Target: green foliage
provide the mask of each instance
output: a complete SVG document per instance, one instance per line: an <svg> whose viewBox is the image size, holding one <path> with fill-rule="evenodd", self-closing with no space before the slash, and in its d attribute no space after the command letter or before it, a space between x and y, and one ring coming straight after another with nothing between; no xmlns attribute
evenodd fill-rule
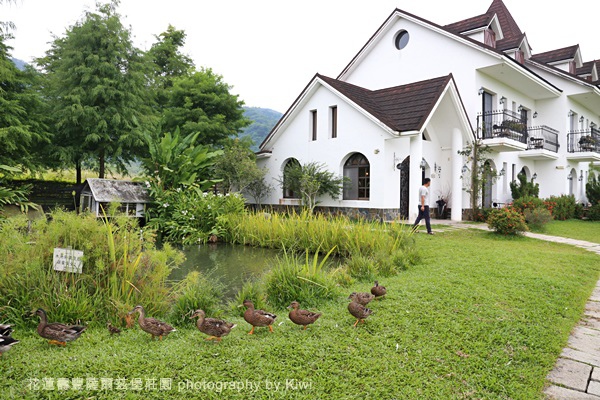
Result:
<svg viewBox="0 0 600 400"><path fill-rule="evenodd" d="M510 207L505 207L503 208L493 210L490 214L487 221L488 227L498 233L505 235L517 235L527 231L528 229L524 216L517 209Z"/></svg>
<svg viewBox="0 0 600 400"><path fill-rule="evenodd" d="M107 320L124 319L127 312L137 304L143 304L149 313L165 313L170 305L168 277L172 269L182 261L182 254L166 244L161 251L154 248L151 232L139 230L135 219L115 216L104 222L91 215L77 215L60 211L54 211L50 220L42 219L29 223L24 216L7 219L0 227L0 281L0 297L11 300L4 310L5 317L13 323L19 323L23 314L39 307L46 309L55 320L70 321L82 320L86 323L102 324ZM52 267L53 250L57 247L62 248L70 247L84 252L82 274L54 271Z"/></svg>
<svg viewBox="0 0 600 400"><path fill-rule="evenodd" d="M552 196L546 201L546 205L549 209L552 214L553 218L557 220L565 220L575 218L576 214L576 201L574 195L562 195L560 196Z"/></svg>
<svg viewBox="0 0 600 400"><path fill-rule="evenodd" d="M588 200L592 205L596 205L600 204L600 166L594 166L592 163L590 169L586 186L586 196Z"/></svg>
<svg viewBox="0 0 600 400"><path fill-rule="evenodd" d="M204 192L194 184L186 187L165 191L156 210L153 210L148 221L149 226L159 230L165 239L173 243L192 244L206 243L212 236L223 237L229 215L243 215L245 211L245 199L237 193L224 195Z"/></svg>
<svg viewBox="0 0 600 400"><path fill-rule="evenodd" d="M173 131L179 126L183 135L188 135L194 132L200 132L196 143L212 146L220 144L223 140L237 133L251 122L243 117L243 101L238 100L238 96L230 93L231 87L223 81L222 76L216 74L209 68L203 68L199 71L172 79L173 86L168 90L168 99L163 113L162 122L163 131Z"/></svg>
<svg viewBox="0 0 600 400"><path fill-rule="evenodd" d="M600 221L600 203L596 203L589 208L586 215L588 220L591 221Z"/></svg>
<svg viewBox="0 0 600 400"><path fill-rule="evenodd" d="M325 169L325 165L317 162L312 162L302 165L298 163L288 163L284 171L284 176L279 179L281 185L284 190L289 190L300 194L303 206L311 212L318 205L317 197L327 195L334 199L338 199L342 191L344 183L348 180L345 178L336 176L335 174Z"/></svg>
<svg viewBox="0 0 600 400"><path fill-rule="evenodd" d="M267 172L266 168L260 169L256 163L256 156L250 149L250 144L248 140L233 139L226 141L222 154L216 158L214 168L214 176L222 182L225 192L244 192L248 186L257 181L262 181Z"/></svg>
<svg viewBox="0 0 600 400"><path fill-rule="evenodd" d="M517 174L517 182L510 182L510 187L513 200L516 200L522 197L539 197L539 184L533 182L533 178L530 182L528 182L525 174Z"/></svg>
<svg viewBox="0 0 600 400"><path fill-rule="evenodd" d="M481 196L485 187L489 180L494 180L498 177L495 171L491 169L489 159L487 155L493 151L489 146L485 145L481 139L476 140L468 143L464 150L458 151L458 154L463 156L466 160L466 164L471 165L467 170L462 172L461 179L469 181L463 189L470 195L470 201L474 220L479 214Z"/></svg>
<svg viewBox="0 0 600 400"><path fill-rule="evenodd" d="M278 258L277 263L267 274L265 278L265 289L269 303L278 308L285 308L293 301L298 301L304 306L315 307L325 300L330 300L336 295L335 284L326 270L327 260L335 249L332 249L320 260L318 248L311 260L307 251L304 260L298 256L284 251L283 256Z"/></svg>
<svg viewBox="0 0 600 400"><path fill-rule="evenodd" d="M543 200L533 196L523 196L514 200L511 206L523 215L527 210L532 210L536 209L547 208Z"/></svg>
<svg viewBox="0 0 600 400"><path fill-rule="evenodd" d="M198 271L190 271L183 281L178 282L174 285L172 293L176 300L171 308L170 317L170 321L177 325L183 326L191 324L189 318L193 312L198 309L204 310L207 316L216 317L221 313L221 295L223 288L222 284L206 277Z"/></svg>
<svg viewBox="0 0 600 400"><path fill-rule="evenodd" d="M553 220L552 213L551 215L550 211L544 208L534 208L525 210L523 215L528 226L531 230L538 231L542 231L549 222Z"/></svg>
<svg viewBox="0 0 600 400"><path fill-rule="evenodd" d="M58 144L56 151L65 164L75 165L78 170L88 157L96 158L101 179L105 174L105 165L108 160L124 171L127 163L145 152L142 132L156 124L156 118L153 102L147 83L148 66L139 50L132 43L131 32L122 25L119 14L115 11L118 1L98 5L96 11L87 11L83 19L66 30L65 36L57 37L44 58L36 61L45 70L47 79L44 88L45 96L52 108L54 143Z"/></svg>
<svg viewBox="0 0 600 400"><path fill-rule="evenodd" d="M248 299L252 301L256 309L266 309L268 306L264 285L264 281L259 279L260 280L252 280L245 282L239 292L237 293L234 301L230 303L230 309L232 313L241 316L244 314L245 308L242 307L244 300Z"/></svg>

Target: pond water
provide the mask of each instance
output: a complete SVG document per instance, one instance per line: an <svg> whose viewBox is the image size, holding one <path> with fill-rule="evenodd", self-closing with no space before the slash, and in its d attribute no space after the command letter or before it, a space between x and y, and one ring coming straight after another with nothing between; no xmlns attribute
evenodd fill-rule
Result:
<svg viewBox="0 0 600 400"><path fill-rule="evenodd" d="M183 279L191 271L199 271L204 275L218 280L226 286L223 294L226 299L233 299L245 282L261 275L275 264L279 251L277 250L221 243L186 247L182 249L187 259L181 267L172 272L170 278L177 281Z"/></svg>

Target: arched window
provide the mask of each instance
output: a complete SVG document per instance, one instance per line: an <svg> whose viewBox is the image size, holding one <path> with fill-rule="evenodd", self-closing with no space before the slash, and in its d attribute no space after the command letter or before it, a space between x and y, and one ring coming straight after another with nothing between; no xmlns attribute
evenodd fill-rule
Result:
<svg viewBox="0 0 600 400"><path fill-rule="evenodd" d="M344 192L344 200L369 200L370 196L370 164L366 157L362 154L356 153L347 160L344 166L344 177L348 178L351 181L345 185Z"/></svg>
<svg viewBox="0 0 600 400"><path fill-rule="evenodd" d="M289 187L288 183L286 179L287 172L290 168L299 167L300 165L299 161L291 157L286 163L283 169L283 198L298 198L298 195L294 192L293 188Z"/></svg>

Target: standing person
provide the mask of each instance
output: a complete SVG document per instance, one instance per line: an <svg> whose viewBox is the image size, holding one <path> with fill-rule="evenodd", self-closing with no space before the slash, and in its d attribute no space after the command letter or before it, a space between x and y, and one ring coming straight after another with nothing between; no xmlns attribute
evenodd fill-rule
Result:
<svg viewBox="0 0 600 400"><path fill-rule="evenodd" d="M422 185L419 190L419 211L418 216L416 220L413 225L413 230L416 230L418 225L422 219L425 219L426 226L427 230L427 234L433 235L431 228L430 220L429 201L430 197L429 192L429 187L431 182L431 178L425 178Z"/></svg>

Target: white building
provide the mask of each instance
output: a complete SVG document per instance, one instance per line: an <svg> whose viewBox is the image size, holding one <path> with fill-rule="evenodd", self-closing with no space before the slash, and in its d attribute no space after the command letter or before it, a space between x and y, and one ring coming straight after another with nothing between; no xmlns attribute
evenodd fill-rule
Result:
<svg viewBox="0 0 600 400"><path fill-rule="evenodd" d="M463 209L469 208L469 196L464 190L469 172L465 158L457 153L477 137L491 147L490 168L500 176L482 192L483 207L512 201L509 184L521 172L540 185L540 198L572 193L578 201L584 201L589 162L600 161L600 131L596 129L600 121L600 61L583 62L579 45L540 54L533 54L526 37L501 0L494 0L486 13L444 27L396 8L336 79L316 74L260 146L258 164L269 168L266 180L277 188L263 204L291 205L300 203L293 193L284 193L278 183L288 162L321 162L328 170L350 178L354 184L338 199L320 198L320 206L347 209L388 219L399 215L412 220L417 214L418 190L424 176L432 178L431 191L432 203L440 197L448 197L452 220L461 220Z"/></svg>

